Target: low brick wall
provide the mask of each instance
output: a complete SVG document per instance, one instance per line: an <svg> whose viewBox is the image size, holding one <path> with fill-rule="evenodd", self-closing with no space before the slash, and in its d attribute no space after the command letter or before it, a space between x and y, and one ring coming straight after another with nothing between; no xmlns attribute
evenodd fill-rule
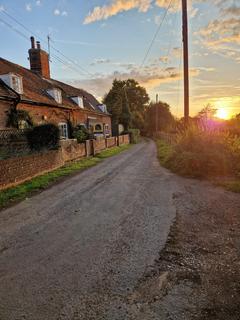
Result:
<svg viewBox="0 0 240 320"><path fill-rule="evenodd" d="M124 135L122 135L118 137L118 145L129 144L130 142L130 138L128 134Z"/></svg>
<svg viewBox="0 0 240 320"><path fill-rule="evenodd" d="M106 139L102 138L103 139L94 140L94 155L97 154L106 149Z"/></svg>
<svg viewBox="0 0 240 320"><path fill-rule="evenodd" d="M0 190L9 187L16 185L29 179L49 171L51 171L64 165L64 160L63 162L62 154L60 150L55 150L42 153L38 153L26 156L21 157L17 157L4 160L0 160Z"/></svg>
<svg viewBox="0 0 240 320"><path fill-rule="evenodd" d="M85 143L81 143L79 144L76 139L72 139L70 140L62 140L60 144L61 145L62 155L64 162L66 162L78 159L87 156L86 149L86 145Z"/></svg>
<svg viewBox="0 0 240 320"><path fill-rule="evenodd" d="M117 137L110 137L112 138L107 138L106 141L106 147L109 148L116 146L117 146Z"/></svg>
<svg viewBox="0 0 240 320"><path fill-rule="evenodd" d="M59 150L54 150L41 153L36 153L25 156L21 156L0 160L0 190L14 186L30 179L34 177L56 169L62 166L67 162L90 156L99 153L107 148L110 148L115 146L129 143L129 135L124 135L119 137L114 137L106 139L89 140L79 145L76 140L69 140L61 141Z"/></svg>

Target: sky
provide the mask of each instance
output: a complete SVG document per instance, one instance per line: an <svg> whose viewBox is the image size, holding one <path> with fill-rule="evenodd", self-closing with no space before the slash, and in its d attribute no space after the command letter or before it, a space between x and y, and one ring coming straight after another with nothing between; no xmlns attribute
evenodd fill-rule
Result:
<svg viewBox="0 0 240 320"><path fill-rule="evenodd" d="M183 100L181 0L46 0L0 0L0 33L1 43L0 56L28 68L29 64L27 51L30 47L29 36L34 35L36 40L40 40L43 49L48 50L47 41L47 36L50 35L51 77L66 82L89 91L100 100L108 92L114 78L121 79L133 78L146 88L153 102L159 94L159 99L170 104L172 112L180 118L183 114ZM190 92L190 114L194 115L209 103L218 108L225 108L229 116L240 112L240 0L188 0L189 28Z"/></svg>

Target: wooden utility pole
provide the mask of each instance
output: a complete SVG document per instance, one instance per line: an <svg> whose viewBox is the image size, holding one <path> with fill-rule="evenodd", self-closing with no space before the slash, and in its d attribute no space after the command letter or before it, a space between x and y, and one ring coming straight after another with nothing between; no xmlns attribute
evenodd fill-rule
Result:
<svg viewBox="0 0 240 320"><path fill-rule="evenodd" d="M182 0L182 14L183 34L183 47L184 67L184 118L186 123L188 123L189 119L189 62L188 43L188 19L187 4L187 0Z"/></svg>
<svg viewBox="0 0 240 320"><path fill-rule="evenodd" d="M47 37L48 45L48 50L49 60L51 63L51 56L50 47L51 49L50 45L50 41L51 39L49 33Z"/></svg>

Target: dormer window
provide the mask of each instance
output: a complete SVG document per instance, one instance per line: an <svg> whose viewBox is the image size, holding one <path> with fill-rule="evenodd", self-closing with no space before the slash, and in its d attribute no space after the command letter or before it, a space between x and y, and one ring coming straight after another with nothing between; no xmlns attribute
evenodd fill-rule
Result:
<svg viewBox="0 0 240 320"><path fill-rule="evenodd" d="M10 87L19 94L23 94L23 88L22 77L16 74L12 73L7 73L9 74L0 75L0 79L2 80Z"/></svg>
<svg viewBox="0 0 240 320"><path fill-rule="evenodd" d="M102 112L106 113L107 112L107 108L105 104L100 104L102 105L98 105L98 106Z"/></svg>
<svg viewBox="0 0 240 320"><path fill-rule="evenodd" d="M62 93L60 89L54 88L55 89L51 89L47 90L47 92L57 103L62 104Z"/></svg>
<svg viewBox="0 0 240 320"><path fill-rule="evenodd" d="M83 109L84 107L83 101L83 97L78 96L75 96L71 97L71 98L75 104L76 104L81 108Z"/></svg>

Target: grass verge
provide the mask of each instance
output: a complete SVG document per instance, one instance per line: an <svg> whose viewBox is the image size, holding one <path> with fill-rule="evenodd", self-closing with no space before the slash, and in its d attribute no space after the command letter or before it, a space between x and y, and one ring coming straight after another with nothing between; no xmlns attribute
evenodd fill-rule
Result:
<svg viewBox="0 0 240 320"><path fill-rule="evenodd" d="M155 141L157 146L157 150L158 158L162 166L168 167L167 165L167 161L168 161L173 152L173 147L162 140L161 141L160 139Z"/></svg>
<svg viewBox="0 0 240 320"><path fill-rule="evenodd" d="M118 154L125 150L129 149L131 145L125 145L118 147L114 147L110 149L105 150L94 157L85 158L78 161L72 162L67 164L62 167L55 170L32 179L17 186L4 190L0 192L0 209L5 207L18 201L20 201L38 192L47 188L55 183L60 181L65 177L81 171L96 165L97 164L107 158Z"/></svg>

